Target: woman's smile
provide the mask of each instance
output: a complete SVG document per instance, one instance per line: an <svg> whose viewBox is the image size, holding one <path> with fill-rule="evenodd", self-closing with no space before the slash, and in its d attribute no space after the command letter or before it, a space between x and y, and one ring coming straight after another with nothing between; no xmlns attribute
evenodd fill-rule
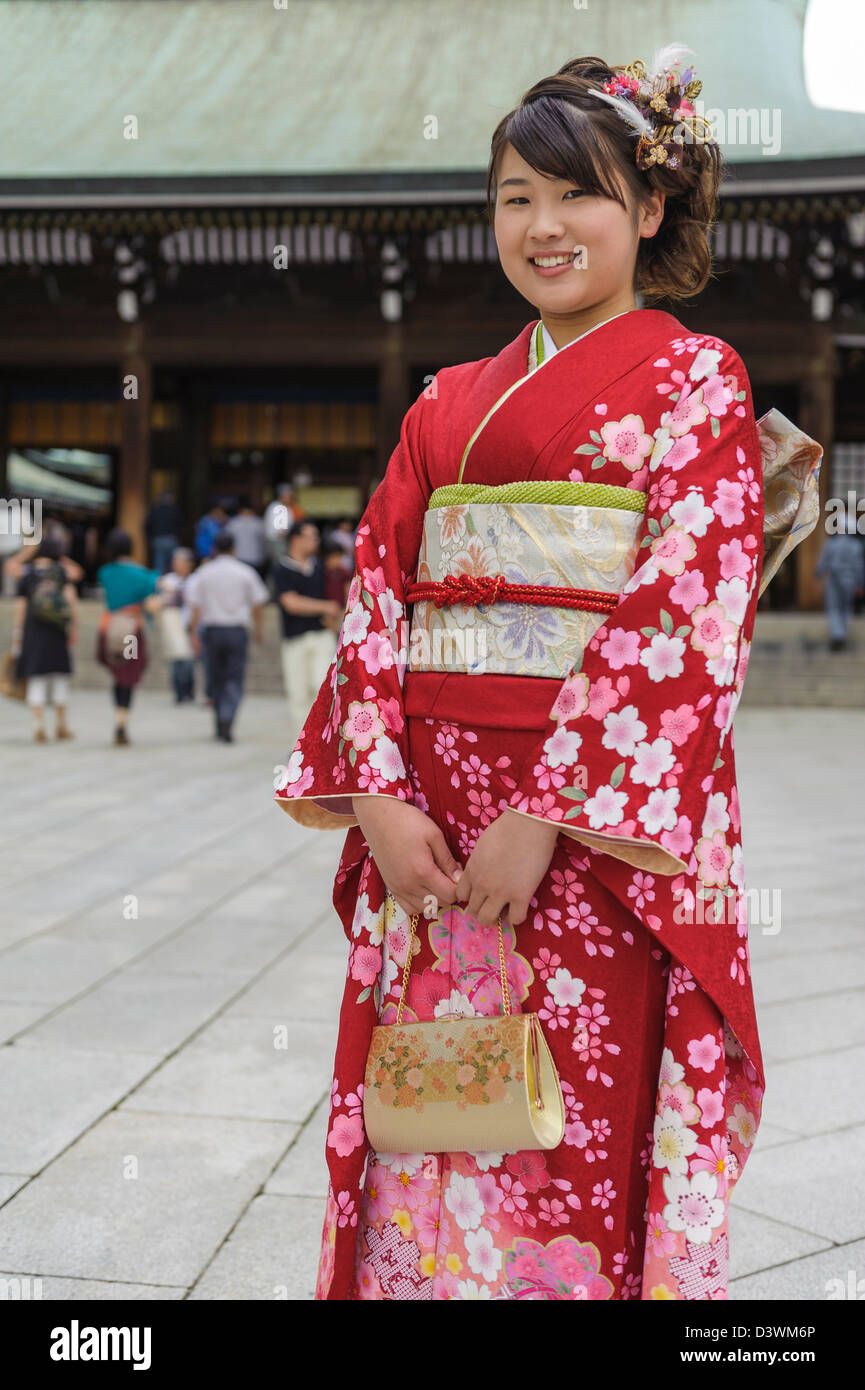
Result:
<svg viewBox="0 0 865 1390"><path fill-rule="evenodd" d="M546 278L559 275L572 268L577 251L568 252L538 253L528 257L528 262L536 273Z"/></svg>

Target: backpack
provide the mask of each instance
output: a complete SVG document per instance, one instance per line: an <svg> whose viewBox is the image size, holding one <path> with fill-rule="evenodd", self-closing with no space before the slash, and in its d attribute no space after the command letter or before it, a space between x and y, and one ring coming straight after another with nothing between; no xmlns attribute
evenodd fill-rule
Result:
<svg viewBox="0 0 865 1390"><path fill-rule="evenodd" d="M57 563L41 574L33 588L30 601L31 615L35 621L58 628L65 634L71 621L71 607L63 590L68 582L63 566Z"/></svg>

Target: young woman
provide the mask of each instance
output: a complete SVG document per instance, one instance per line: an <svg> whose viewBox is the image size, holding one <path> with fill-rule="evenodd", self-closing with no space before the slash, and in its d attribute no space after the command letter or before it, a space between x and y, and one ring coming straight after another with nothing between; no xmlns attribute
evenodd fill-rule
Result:
<svg viewBox="0 0 865 1390"><path fill-rule="evenodd" d="M303 825L348 829L333 896L350 945L327 1142L330 1183L316 1296L325 1299L714 1299L727 1297L729 1196L758 1131L764 1077L750 982L740 825L731 725L745 676L764 561L763 463L746 368L727 342L688 330L670 313L637 307L636 297L689 297L705 286L721 157L690 106L700 86L674 63L616 69L584 57L536 85L494 131L489 171L490 210L504 274L540 315L495 357L443 370L407 413L398 446L358 528L355 571L335 659L275 790L279 804ZM405 1020L501 1012L496 923L501 914L512 1009L539 1014L560 1078L567 1117L563 1141L551 1151L391 1154L370 1151L363 1124L363 1084L372 1028L395 1021L412 914L438 911L418 919ZM801 486L813 503L813 466Z"/></svg>
<svg viewBox="0 0 865 1390"><path fill-rule="evenodd" d="M69 581L62 562L62 541L49 535L43 539L29 565L18 580L12 650L18 654L16 673L19 679L26 679L26 699L31 711L35 743L47 741L42 717L49 698L54 706L56 719L55 737L59 740L74 738L67 719L69 677L72 672L70 649L77 641L78 596L74 584Z"/></svg>
<svg viewBox="0 0 865 1390"><path fill-rule="evenodd" d="M99 620L96 649L97 659L107 667L112 677L115 712L114 744L129 745L127 728L133 693L146 668L148 657L144 612L157 612L163 604L156 591L161 574L132 560L132 540L128 532L118 528L109 533L107 544L109 561L97 571L97 580L104 590L106 607Z"/></svg>

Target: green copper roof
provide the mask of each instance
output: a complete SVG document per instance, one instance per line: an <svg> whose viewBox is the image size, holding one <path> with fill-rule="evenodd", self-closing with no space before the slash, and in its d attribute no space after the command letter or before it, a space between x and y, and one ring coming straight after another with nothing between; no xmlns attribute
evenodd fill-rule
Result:
<svg viewBox="0 0 865 1390"><path fill-rule="evenodd" d="M755 164L858 154L865 149L865 116L814 108L806 97L801 51L806 0L726 0L722 7L699 0L644 0L637 17L631 3L569 0L203 0L11 0L2 4L0 178L189 176L478 170L485 169L492 128L533 82L579 54L598 54L613 62L650 61L655 48L675 40L693 48L706 113L756 110L764 123L721 141L728 160Z"/></svg>

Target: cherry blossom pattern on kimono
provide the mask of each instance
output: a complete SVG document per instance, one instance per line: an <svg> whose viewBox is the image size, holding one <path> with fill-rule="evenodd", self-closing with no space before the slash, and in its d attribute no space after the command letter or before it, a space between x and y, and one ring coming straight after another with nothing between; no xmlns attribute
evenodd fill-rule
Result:
<svg viewBox="0 0 865 1390"><path fill-rule="evenodd" d="M712 783L733 719L750 648L762 556L763 495L759 445L745 370L735 351L718 339L701 339L719 346L692 348L675 367L667 355L654 361L660 416L651 434L640 415L626 412L601 443L601 457L622 459L646 485L647 503L639 535L636 569L621 593L619 606L596 632L562 684L534 756L525 763L510 805L519 812L557 823L565 834L632 864L666 876L688 869L710 890L727 880L731 854L721 829L713 827Z"/></svg>
<svg viewBox="0 0 865 1390"><path fill-rule="evenodd" d="M408 652L408 621L404 591L416 568L418 539L431 489L421 449L423 411L431 404L422 393L406 413L399 443L392 455L383 480L373 492L358 528L355 545L355 567L335 655L286 766L277 769L274 784L276 802L301 824L322 829L346 829L358 826L350 798L359 795L382 795L406 801L413 800L402 689Z"/></svg>

